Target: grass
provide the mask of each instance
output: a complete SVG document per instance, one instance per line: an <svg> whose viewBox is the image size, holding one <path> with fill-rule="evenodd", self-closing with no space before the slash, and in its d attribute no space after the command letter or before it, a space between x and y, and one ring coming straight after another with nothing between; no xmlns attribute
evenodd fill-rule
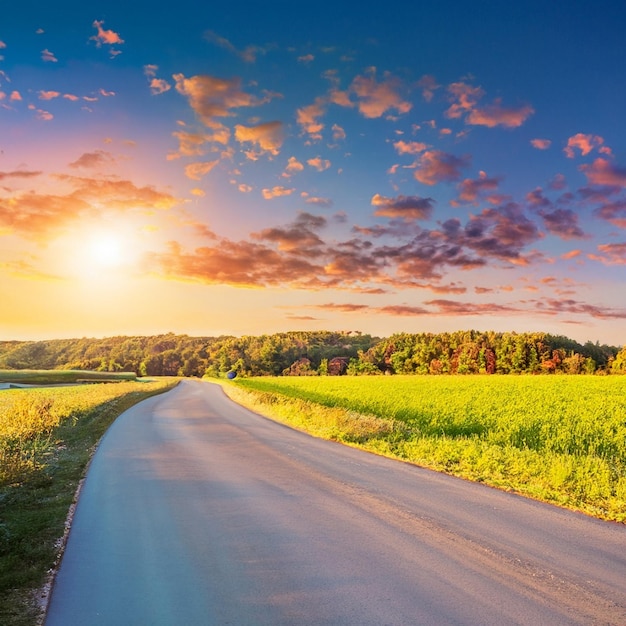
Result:
<svg viewBox="0 0 626 626"><path fill-rule="evenodd" d="M67 516L96 445L106 430L119 414L145 398L172 388L179 379L164 379L151 382L121 382L115 385L97 384L83 386L5 390L0 391L0 624L27 626L40 623L43 616L39 592L46 582L48 574L60 557Z"/></svg>
<svg viewBox="0 0 626 626"><path fill-rule="evenodd" d="M30 384L37 385L68 384L91 381L98 382L110 382L131 381L137 378L135 372L99 372L79 370L0 370L0 383Z"/></svg>
<svg viewBox="0 0 626 626"><path fill-rule="evenodd" d="M336 440L382 454L577 510L603 519L626 522L626 377L562 376L465 376L431 377L427 376L345 377L297 377L237 379L224 385L228 395L260 412L322 437Z"/></svg>

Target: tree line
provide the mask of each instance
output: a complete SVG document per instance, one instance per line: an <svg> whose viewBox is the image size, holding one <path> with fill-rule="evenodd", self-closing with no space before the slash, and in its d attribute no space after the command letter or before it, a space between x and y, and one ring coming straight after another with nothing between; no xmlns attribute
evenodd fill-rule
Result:
<svg viewBox="0 0 626 626"><path fill-rule="evenodd" d="M471 330L441 333L398 333L384 339L353 331L303 331L254 336L193 337L171 333L153 336L121 336L97 339L91 338L36 341L0 341L0 369L78 369L98 371L130 371L142 376L220 377L231 371L243 376L286 375L459 374L524 374L553 373L576 374L611 374L626 373L626 349L589 342L583 345L569 338L540 332L528 333L506 333Z"/></svg>

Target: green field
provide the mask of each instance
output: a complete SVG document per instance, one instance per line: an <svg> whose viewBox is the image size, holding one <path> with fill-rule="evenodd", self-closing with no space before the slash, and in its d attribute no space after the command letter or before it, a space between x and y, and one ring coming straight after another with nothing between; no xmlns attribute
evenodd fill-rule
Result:
<svg viewBox="0 0 626 626"><path fill-rule="evenodd" d="M77 488L97 443L109 426L119 414L142 399L167 390L177 383L179 379L165 378L149 382L125 381L114 384L92 384L46 388L10 389L0 390L0 624L27 626L41 623L42 613L39 592L59 556L59 541L64 535L66 519Z"/></svg>
<svg viewBox="0 0 626 626"><path fill-rule="evenodd" d="M0 370L0 383L30 384L35 385L68 384L72 384L78 382L110 382L131 381L137 378L135 372L103 372L80 370Z"/></svg>
<svg viewBox="0 0 626 626"><path fill-rule="evenodd" d="M626 376L439 376L344 377L295 377L238 379L226 386L227 392L240 401L251 403L257 410L320 436L334 439L418 464L578 510L605 519L626 522Z"/></svg>

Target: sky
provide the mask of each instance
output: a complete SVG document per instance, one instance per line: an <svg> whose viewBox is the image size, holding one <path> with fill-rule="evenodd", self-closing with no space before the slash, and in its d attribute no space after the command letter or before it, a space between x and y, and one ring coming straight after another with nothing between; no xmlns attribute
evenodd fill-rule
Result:
<svg viewBox="0 0 626 626"><path fill-rule="evenodd" d="M4 8L0 22L0 340L20 340L182 333L193 335L255 335L296 330L352 330L383 337L399 332L441 332L467 329L524 332L539 331L618 346L626 344L626 68L626 5L622 2L464 2L451 0L388 3L198 2L45 2L26 0Z"/></svg>

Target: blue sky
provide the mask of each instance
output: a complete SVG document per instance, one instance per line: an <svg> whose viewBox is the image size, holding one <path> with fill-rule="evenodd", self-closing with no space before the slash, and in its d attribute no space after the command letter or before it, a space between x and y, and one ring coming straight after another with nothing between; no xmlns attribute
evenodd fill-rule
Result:
<svg viewBox="0 0 626 626"><path fill-rule="evenodd" d="M0 264L0 335L6 339L144 334L170 331L205 335L266 333L299 329L357 330L383 336L398 332L437 332L470 328L520 332L538 330L622 346L626 327L626 159L624 66L626 11L622 3L454 2L375 4L318 3L304 8L288 2L199 3L183 1L169 7L111 1L104 3L24 3L6 10L0 29Z"/></svg>

